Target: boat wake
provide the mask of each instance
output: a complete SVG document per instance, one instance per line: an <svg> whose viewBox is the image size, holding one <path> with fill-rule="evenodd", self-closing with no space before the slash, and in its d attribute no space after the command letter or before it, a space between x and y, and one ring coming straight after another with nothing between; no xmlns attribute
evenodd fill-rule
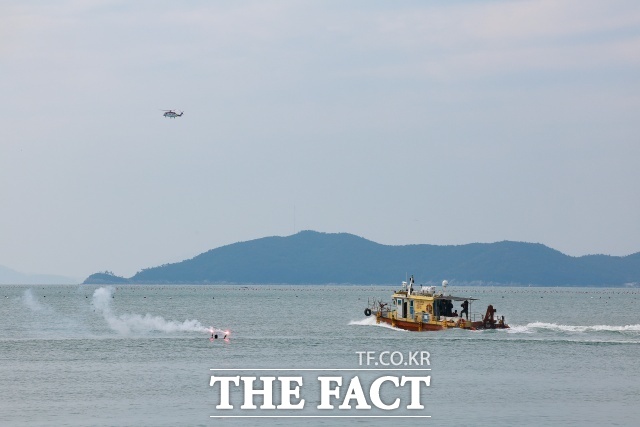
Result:
<svg viewBox="0 0 640 427"><path fill-rule="evenodd" d="M101 314L109 326L112 330L121 334L126 335L133 333L140 333L156 331L169 333L174 332L197 332L212 333L216 329L205 327L197 320L186 320L182 322L167 320L160 316L154 316L148 313L144 315L136 314L127 314L115 315L111 308L111 301L114 291L114 287L101 287L94 291L92 299L92 304L97 312Z"/></svg>
<svg viewBox="0 0 640 427"><path fill-rule="evenodd" d="M397 328L391 326L391 325L384 323L376 323L376 318L374 317L367 317L367 318L360 320L353 320L349 322L349 325L366 326L376 326L394 330L394 331L398 331L407 332L407 331Z"/></svg>
<svg viewBox="0 0 640 427"><path fill-rule="evenodd" d="M590 326L570 325L565 325L553 323L537 322L533 322L526 325L511 325L510 329L506 330L509 333L532 333L545 330L560 332L576 332L580 333L589 332L618 332L622 333L629 332L640 332L640 324L620 326L610 325L594 325Z"/></svg>

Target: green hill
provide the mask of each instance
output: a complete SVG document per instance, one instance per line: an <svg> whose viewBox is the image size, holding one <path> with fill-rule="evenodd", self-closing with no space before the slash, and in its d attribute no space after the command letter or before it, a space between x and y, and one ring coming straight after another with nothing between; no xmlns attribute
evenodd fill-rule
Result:
<svg viewBox="0 0 640 427"><path fill-rule="evenodd" d="M506 241L487 244L478 243L454 246L416 245L395 246L383 245L346 233L334 234L304 231L288 237L269 237L233 244L210 250L191 259L176 263L144 269L129 279L102 273L93 274L83 282L88 284L119 283L269 283L306 284L348 283L355 284L392 284L403 280L406 274L413 274L419 283L438 283L445 279L452 283L485 283L520 285L567 286L616 286L631 283L640 283L640 253L623 257L596 255L571 257L540 244Z"/></svg>

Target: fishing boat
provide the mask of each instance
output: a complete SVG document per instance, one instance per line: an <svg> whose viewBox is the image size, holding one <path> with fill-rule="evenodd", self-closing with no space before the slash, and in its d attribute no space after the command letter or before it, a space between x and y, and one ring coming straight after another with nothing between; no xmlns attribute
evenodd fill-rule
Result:
<svg viewBox="0 0 640 427"><path fill-rule="evenodd" d="M378 299L369 299L367 307L364 311L366 316L376 315L376 323L386 323L397 328L412 331L430 331L454 328L474 330L487 329L504 329L509 327L505 322L504 316L496 316L497 311L493 305L489 305L484 313L471 311L471 306L476 298L447 295L446 288L449 282L443 281L441 290L437 290L435 286L421 286L418 290L415 285L413 276L407 281L403 281L401 289L393 293L391 303L385 303ZM453 307L459 304L461 309L460 313Z"/></svg>

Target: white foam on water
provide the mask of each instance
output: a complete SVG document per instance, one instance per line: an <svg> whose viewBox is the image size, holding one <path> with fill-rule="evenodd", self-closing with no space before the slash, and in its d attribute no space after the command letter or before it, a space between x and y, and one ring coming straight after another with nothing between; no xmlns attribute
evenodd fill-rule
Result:
<svg viewBox="0 0 640 427"><path fill-rule="evenodd" d="M640 332L640 324L619 326L613 325L594 325L590 326L578 325L565 325L553 323L539 322L533 322L526 325L512 325L508 332L513 333L533 333L536 329L541 330L547 330L563 332Z"/></svg>
<svg viewBox="0 0 640 427"><path fill-rule="evenodd" d="M376 326L394 330L396 331L400 331L407 332L405 330L393 327L392 326L388 324L383 322L379 323L376 323L376 318L374 317L367 317L367 318L360 320L353 320L349 322L349 325L368 326Z"/></svg>
<svg viewBox="0 0 640 427"><path fill-rule="evenodd" d="M527 326L517 325L510 325L509 329L505 329L506 332L515 334L520 333L526 333L530 334L533 333L533 330Z"/></svg>
<svg viewBox="0 0 640 427"><path fill-rule="evenodd" d="M112 312L111 305L112 296L114 292L114 287L102 287L95 290L93 296L92 303L97 312L101 314L111 329L121 334L125 334L158 331L167 333L176 332L208 332L211 328L204 327L198 320L186 320L182 322L167 320L160 316L155 316L148 313L144 315L136 314L128 314L116 315Z"/></svg>

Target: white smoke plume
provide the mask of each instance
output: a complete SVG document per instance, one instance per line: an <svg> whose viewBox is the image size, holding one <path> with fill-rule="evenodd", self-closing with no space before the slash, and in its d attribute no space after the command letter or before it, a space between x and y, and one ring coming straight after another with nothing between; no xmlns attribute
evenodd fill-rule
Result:
<svg viewBox="0 0 640 427"><path fill-rule="evenodd" d="M207 332L211 329L204 327L198 320L186 320L182 322L167 320L160 316L154 316L148 313L144 315L136 314L125 314L117 315L112 312L111 305L111 301L114 290L114 287L102 287L95 290L93 296L92 303L97 312L101 314L111 329L121 334L141 333L155 331L165 332L169 333L174 332Z"/></svg>
<svg viewBox="0 0 640 427"><path fill-rule="evenodd" d="M42 311L46 308L40 304L34 296L32 291L29 287L29 289L25 290L22 296L22 301L26 307L33 311Z"/></svg>

